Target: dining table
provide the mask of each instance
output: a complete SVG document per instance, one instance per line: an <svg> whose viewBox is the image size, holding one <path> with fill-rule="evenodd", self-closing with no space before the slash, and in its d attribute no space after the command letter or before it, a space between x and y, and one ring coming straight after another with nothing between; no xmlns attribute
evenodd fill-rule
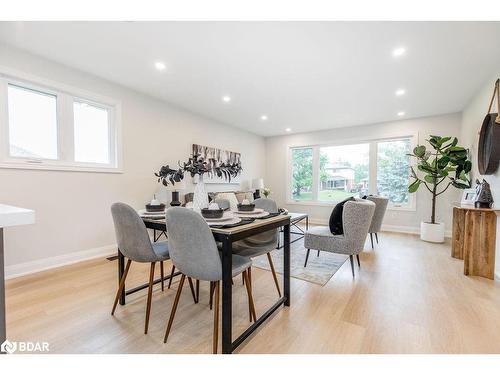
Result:
<svg viewBox="0 0 500 375"><path fill-rule="evenodd" d="M210 227L214 240L222 244L222 298L221 337L223 354L230 354L255 332L265 321L272 317L274 312L283 306L290 307L290 215L281 213L251 220L243 220L240 224L226 225L215 225ZM283 231L283 247L276 251L283 251L283 296L276 301L251 324L246 330L233 340L232 309L232 243L249 237L272 230L279 230L281 227ZM159 218L143 217L146 228L164 233L168 239L168 225L164 217ZM120 297L120 304L125 306L126 296L148 287L147 283L129 290L124 288ZM118 281L125 271L125 258L118 248ZM163 276L163 281L181 274L177 272L172 275ZM162 282L162 278L154 280L154 284ZM155 242L160 236L153 235Z"/></svg>

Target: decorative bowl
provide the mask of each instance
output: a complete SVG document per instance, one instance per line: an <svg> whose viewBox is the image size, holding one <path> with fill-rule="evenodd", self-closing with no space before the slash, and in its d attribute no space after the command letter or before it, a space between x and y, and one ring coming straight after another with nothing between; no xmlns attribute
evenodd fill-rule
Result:
<svg viewBox="0 0 500 375"><path fill-rule="evenodd" d="M251 203L252 204L238 204L237 206L239 211L247 211L249 212L254 211L255 207L255 204Z"/></svg>
<svg viewBox="0 0 500 375"><path fill-rule="evenodd" d="M165 210L165 204L161 203L162 204L156 205L146 204L145 207L147 212L161 212Z"/></svg>
<svg viewBox="0 0 500 375"><path fill-rule="evenodd" d="M223 209L211 209L203 208L205 209L201 209L201 213L204 218L211 219L215 219L222 218L224 211Z"/></svg>

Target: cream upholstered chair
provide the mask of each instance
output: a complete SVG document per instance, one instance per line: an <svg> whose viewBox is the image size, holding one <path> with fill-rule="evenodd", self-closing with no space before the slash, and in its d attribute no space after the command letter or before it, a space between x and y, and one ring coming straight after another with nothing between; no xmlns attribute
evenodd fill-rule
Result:
<svg viewBox="0 0 500 375"><path fill-rule="evenodd" d="M307 260L311 249L349 255L353 277L354 277L354 270L353 255L357 255L358 266L360 266L359 255L363 250L365 242L375 209L375 204L371 201L360 199L346 202L343 209L343 235L333 235L328 226L312 228L305 232L304 245L307 250L306 261L304 267L307 267Z"/></svg>
<svg viewBox="0 0 500 375"><path fill-rule="evenodd" d="M377 196L367 196L366 199L375 203L376 206L372 221L368 232L370 235L372 249L374 249L373 238L373 234L375 234L376 241L378 245L378 233L381 229L382 224L383 220L388 204L388 198Z"/></svg>

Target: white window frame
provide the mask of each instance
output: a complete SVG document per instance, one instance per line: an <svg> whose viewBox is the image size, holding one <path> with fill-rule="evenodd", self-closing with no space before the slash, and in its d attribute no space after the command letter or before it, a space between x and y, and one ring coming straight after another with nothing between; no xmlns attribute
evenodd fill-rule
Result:
<svg viewBox="0 0 500 375"><path fill-rule="evenodd" d="M378 143L381 142L393 141L405 139L410 139L410 151L418 144L418 133L391 134L380 138L352 138L340 141L319 144L299 145L287 145L287 171L286 202L290 205L305 205L329 207L338 202L333 201L329 202L318 200L319 176L319 150L323 147L352 145L365 143L369 144L369 194L377 194L377 165ZM293 200L292 197L292 150L303 148L313 148L313 173L312 196L312 200ZM387 209L398 211L416 211L416 194L409 194L409 200L407 205L401 206L390 203ZM414 167L415 163L410 157L410 165Z"/></svg>
<svg viewBox="0 0 500 375"><path fill-rule="evenodd" d="M111 98L89 92L73 87L32 76L0 66L0 168L31 169L91 172L112 173L123 173L122 156L121 117L121 103ZM14 157L10 155L8 112L8 84L56 96L57 136L58 156L57 160L32 158ZM110 162L105 164L101 163L79 162L75 161L74 150L74 119L73 102L80 102L108 110L109 152Z"/></svg>

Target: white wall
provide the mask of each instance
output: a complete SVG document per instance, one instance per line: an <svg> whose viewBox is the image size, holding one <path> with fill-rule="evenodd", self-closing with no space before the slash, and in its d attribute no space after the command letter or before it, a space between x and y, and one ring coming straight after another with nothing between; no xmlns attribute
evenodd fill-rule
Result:
<svg viewBox="0 0 500 375"><path fill-rule="evenodd" d="M297 146L335 143L357 139L374 139L413 134L418 134L419 142L423 143L429 134L460 137L461 115L457 114L446 115L393 122L334 129L323 131L272 137L266 139L266 176L265 185L273 190L273 197L283 206L294 212L304 212L309 214L312 220L323 222L327 222L333 206L316 206L300 204L287 204L286 199L287 167L287 150L289 146ZM416 211L388 210L384 221L386 229L419 233L420 220L428 221L430 218L431 206L430 193L421 188L417 193ZM451 232L452 210L450 202L459 199L460 193L451 187L447 192L438 198L437 213L437 219L446 223L447 232Z"/></svg>
<svg viewBox="0 0 500 375"><path fill-rule="evenodd" d="M493 89L496 79L500 78L500 68L497 73L490 80L485 83L479 92L474 95L470 102L464 110L462 118L462 139L472 151L473 165L473 178L484 178L490 184L496 207L500 207L500 168L492 175L482 176L479 174L477 162L477 147L479 138L478 134L490 102ZM500 279L500 217L497 220L497 235L496 258L496 277ZM496 105L492 108L496 113L497 109Z"/></svg>
<svg viewBox="0 0 500 375"><path fill-rule="evenodd" d="M29 270L79 259L83 255L98 255L112 250L115 241L109 205L120 200L139 208L150 199L158 186L153 173L165 164L187 159L193 143L208 145L241 152L243 165L242 180L264 175L265 165L265 142L263 138L213 121L172 106L166 103L92 76L0 44L0 65L26 72L30 74L114 98L122 102L123 163L124 174L114 174L78 172L0 169L0 203L30 208L36 210L36 225L9 229L5 230L6 275L25 272ZM239 187L234 185L209 185L210 190L231 190ZM186 190L193 191L189 183ZM96 250L80 253L92 249Z"/></svg>

